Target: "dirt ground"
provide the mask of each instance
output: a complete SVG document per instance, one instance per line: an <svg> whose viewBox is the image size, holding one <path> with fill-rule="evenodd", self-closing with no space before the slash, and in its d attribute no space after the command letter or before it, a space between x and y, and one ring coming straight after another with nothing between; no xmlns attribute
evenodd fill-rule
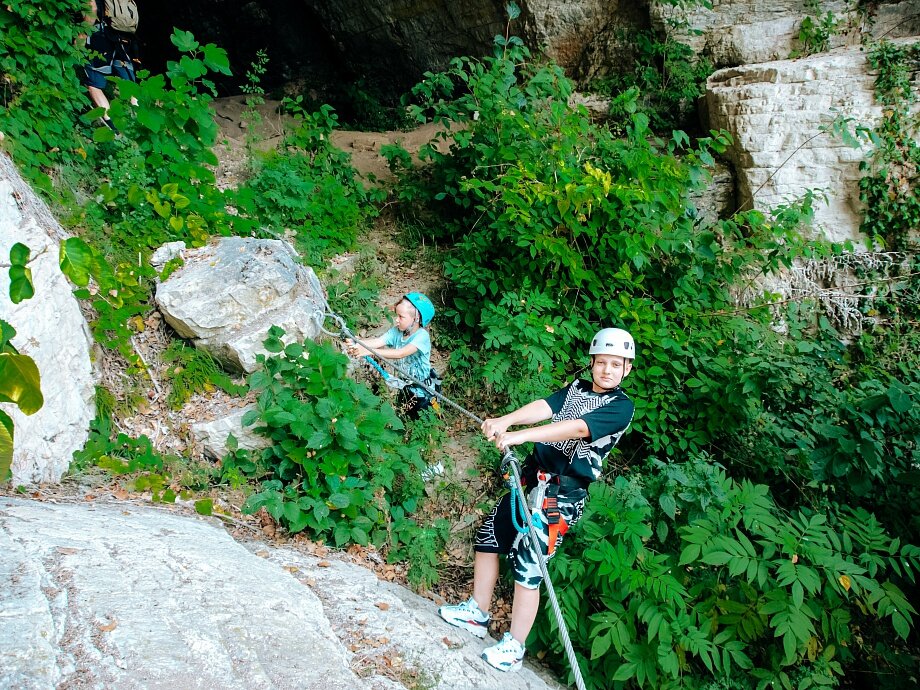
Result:
<svg viewBox="0 0 920 690"><path fill-rule="evenodd" d="M421 146L430 141L438 130L434 124L427 124L410 131L365 132L337 130L332 133L331 140L334 144L351 155L354 167L362 176L372 176L383 183L393 179L384 157L379 154L380 147L386 144L400 144L414 157ZM247 156L247 136L249 129L247 125L245 95L215 99L212 105L220 132L220 138L216 153L220 161L217 172L218 184L224 188L236 186L245 175ZM268 100L256 108L260 122L254 137L258 149L267 150L276 147L283 138L287 127L291 125L291 118L280 114L281 101Z"/></svg>

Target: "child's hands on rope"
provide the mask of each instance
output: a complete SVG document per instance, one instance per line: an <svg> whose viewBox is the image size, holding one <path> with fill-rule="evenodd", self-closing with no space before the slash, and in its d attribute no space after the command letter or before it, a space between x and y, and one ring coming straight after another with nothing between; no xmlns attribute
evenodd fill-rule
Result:
<svg viewBox="0 0 920 690"><path fill-rule="evenodd" d="M481 424L481 429L485 437L490 441L494 443L495 447L501 451L505 451L506 449L524 442L519 437L518 432L508 432L507 429L508 424L501 418L488 418Z"/></svg>
<svg viewBox="0 0 920 690"><path fill-rule="evenodd" d="M352 339L347 339L344 341L345 345L345 350L347 354L353 357L359 357L373 354L368 349L356 343Z"/></svg>

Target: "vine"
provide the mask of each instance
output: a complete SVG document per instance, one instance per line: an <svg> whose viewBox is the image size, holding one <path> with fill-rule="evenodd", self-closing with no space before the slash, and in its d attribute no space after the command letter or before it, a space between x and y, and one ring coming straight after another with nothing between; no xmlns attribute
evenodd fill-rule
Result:
<svg viewBox="0 0 920 690"><path fill-rule="evenodd" d="M864 175L860 181L860 198L866 208L861 230L871 239L892 251L916 250L917 237L916 232L920 225L920 143L917 138L920 131L920 116L915 107L917 99L911 84L911 76L920 69L920 42L909 45L881 41L870 50L868 57L869 64L877 73L875 83L876 98L883 108L881 121L876 128L874 139L875 147L870 159L859 164Z"/></svg>

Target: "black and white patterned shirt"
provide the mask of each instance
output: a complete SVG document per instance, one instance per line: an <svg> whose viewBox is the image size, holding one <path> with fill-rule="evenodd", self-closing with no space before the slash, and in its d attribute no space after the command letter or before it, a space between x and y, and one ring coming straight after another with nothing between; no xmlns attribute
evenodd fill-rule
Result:
<svg viewBox="0 0 920 690"><path fill-rule="evenodd" d="M591 381L577 380L545 398L553 413L551 422L583 419L588 427L591 436L584 439L572 439L549 443L535 443L534 458L539 467L551 473L579 478L588 483L600 478L604 459L617 443L630 425L634 411L634 404L620 388L605 393L593 393Z"/></svg>

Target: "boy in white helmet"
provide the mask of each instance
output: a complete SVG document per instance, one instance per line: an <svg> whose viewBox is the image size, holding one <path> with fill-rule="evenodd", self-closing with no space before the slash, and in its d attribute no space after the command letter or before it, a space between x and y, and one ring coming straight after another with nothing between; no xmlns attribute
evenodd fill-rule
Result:
<svg viewBox="0 0 920 690"><path fill-rule="evenodd" d="M618 386L631 371L635 352L634 342L628 331L607 327L596 334L589 349L591 357L591 381L576 380L544 399L536 400L502 417L486 419L482 425L483 434L501 450L527 442L536 444L522 467L522 480L530 489L528 497L533 512L540 515L542 528L536 531L544 557L551 557L567 529L581 518L586 501L588 485L600 477L604 459L620 439L632 420L634 404ZM500 642L484 650L481 658L500 671L516 671L521 668L526 641L538 611L542 572L529 543L514 527L509 494L505 494L484 520L476 533L473 594L469 600L456 605L440 607L439 614L448 622L481 638L486 636L490 616L488 612L499 571L499 554L507 554L514 571L515 583L511 627ZM524 427L509 432L512 426Z"/></svg>

